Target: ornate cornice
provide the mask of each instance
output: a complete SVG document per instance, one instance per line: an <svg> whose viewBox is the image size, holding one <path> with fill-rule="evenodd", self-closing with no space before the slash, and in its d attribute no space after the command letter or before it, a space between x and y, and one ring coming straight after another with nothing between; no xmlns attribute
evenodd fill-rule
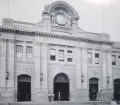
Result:
<svg viewBox="0 0 120 105"><path fill-rule="evenodd" d="M32 31L16 29L11 29L0 27L0 32L7 32L17 34L30 35L35 36L50 37L60 39L69 40L78 41L90 43L95 43L99 44L112 45L115 43L111 41L94 40L89 38L86 38L80 37L70 36L62 35L50 33L42 32Z"/></svg>
<svg viewBox="0 0 120 105"><path fill-rule="evenodd" d="M0 27L0 32L6 32L13 33L14 31L14 29L12 29L4 28Z"/></svg>
<svg viewBox="0 0 120 105"><path fill-rule="evenodd" d="M16 40L12 39L0 38L0 41L3 42L7 42L8 41L10 43L14 43L15 41Z"/></svg>

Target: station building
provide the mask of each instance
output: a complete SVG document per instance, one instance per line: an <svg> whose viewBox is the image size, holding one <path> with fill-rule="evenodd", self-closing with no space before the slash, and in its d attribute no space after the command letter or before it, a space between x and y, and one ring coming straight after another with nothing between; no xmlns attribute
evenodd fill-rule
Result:
<svg viewBox="0 0 120 105"><path fill-rule="evenodd" d="M45 6L44 10L42 14L42 20L36 24L17 21L12 19L4 18L2 26L0 26L0 102L29 101L35 102L40 101L48 101L48 92L54 93L54 101L58 101L58 92L60 92L62 101L70 101L74 102L87 101L93 101L97 100L104 101L110 101L113 97L118 101L120 98L120 43L116 42L110 41L110 36L105 33L100 33L88 32L79 27L78 24L79 16L75 10L68 3L61 1L56 1L49 5Z"/></svg>

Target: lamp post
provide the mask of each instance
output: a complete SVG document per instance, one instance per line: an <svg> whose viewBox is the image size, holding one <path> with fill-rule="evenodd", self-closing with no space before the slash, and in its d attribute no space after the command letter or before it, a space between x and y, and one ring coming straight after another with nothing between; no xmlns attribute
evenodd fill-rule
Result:
<svg viewBox="0 0 120 105"><path fill-rule="evenodd" d="M6 80L10 79L9 78L9 71L6 71Z"/></svg>
<svg viewBox="0 0 120 105"><path fill-rule="evenodd" d="M110 81L110 76L107 76L107 83L111 82Z"/></svg>
<svg viewBox="0 0 120 105"><path fill-rule="evenodd" d="M82 73L81 77L81 81L83 84L84 80L84 75Z"/></svg>
<svg viewBox="0 0 120 105"><path fill-rule="evenodd" d="M43 73L40 73L40 81L43 81Z"/></svg>
<svg viewBox="0 0 120 105"><path fill-rule="evenodd" d="M6 82L6 91L7 89L7 80L9 80L9 71L6 71L6 78L5 76Z"/></svg>

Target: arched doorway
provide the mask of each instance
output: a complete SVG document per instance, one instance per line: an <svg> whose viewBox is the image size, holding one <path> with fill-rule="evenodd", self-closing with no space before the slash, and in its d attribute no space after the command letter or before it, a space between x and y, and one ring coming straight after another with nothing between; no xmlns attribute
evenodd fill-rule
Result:
<svg viewBox="0 0 120 105"><path fill-rule="evenodd" d="M115 79L114 82L114 96L115 100L120 100L120 79Z"/></svg>
<svg viewBox="0 0 120 105"><path fill-rule="evenodd" d="M89 80L89 96L90 100L96 101L95 100L97 99L98 87L98 80L100 79L96 78L92 78L90 79Z"/></svg>
<svg viewBox="0 0 120 105"><path fill-rule="evenodd" d="M54 78L54 84L53 82L54 86L54 96L55 94L54 100L57 101L58 101L58 92L60 92L61 96L61 101L69 101L69 79L67 75L63 73L61 73L57 74Z"/></svg>
<svg viewBox="0 0 120 105"><path fill-rule="evenodd" d="M17 100L20 101L30 101L31 99L31 77L27 75L19 75L17 79L18 81L17 95Z"/></svg>

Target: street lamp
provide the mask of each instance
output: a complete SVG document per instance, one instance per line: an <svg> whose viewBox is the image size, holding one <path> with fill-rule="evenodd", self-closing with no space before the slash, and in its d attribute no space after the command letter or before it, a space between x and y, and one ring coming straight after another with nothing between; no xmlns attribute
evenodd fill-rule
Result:
<svg viewBox="0 0 120 105"><path fill-rule="evenodd" d="M43 81L43 73L40 73L40 81Z"/></svg>
<svg viewBox="0 0 120 105"><path fill-rule="evenodd" d="M6 71L6 80L10 79L9 78L9 71Z"/></svg>
<svg viewBox="0 0 120 105"><path fill-rule="evenodd" d="M107 76L107 83L111 82L110 81L110 76Z"/></svg>
<svg viewBox="0 0 120 105"><path fill-rule="evenodd" d="M84 82L84 75L82 73L81 78L81 82Z"/></svg>

